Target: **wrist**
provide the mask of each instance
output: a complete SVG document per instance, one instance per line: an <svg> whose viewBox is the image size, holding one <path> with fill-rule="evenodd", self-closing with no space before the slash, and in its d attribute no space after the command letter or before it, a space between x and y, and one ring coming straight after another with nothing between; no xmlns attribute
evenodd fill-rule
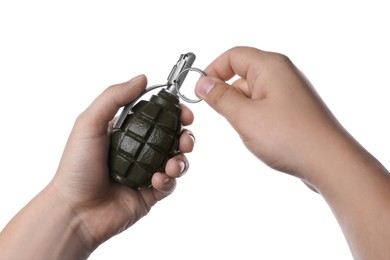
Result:
<svg viewBox="0 0 390 260"><path fill-rule="evenodd" d="M368 152L351 136L346 132L341 131L339 132L336 131L332 133L328 133L327 138L322 138L321 144L317 144L317 149L313 149L308 156L307 163L302 171L303 180L312 186L326 198L336 192L345 192L349 187L354 188L353 183L365 184L360 182L365 179L367 174L371 175L374 172L382 171L384 167L378 167L378 161Z"/></svg>
<svg viewBox="0 0 390 260"><path fill-rule="evenodd" d="M85 233L82 229L83 226L81 221L69 206L64 203L58 193L49 185L27 204L9 223L4 229L1 234L0 243L0 259L86 259L92 251L90 245L86 244Z"/></svg>
<svg viewBox="0 0 390 260"><path fill-rule="evenodd" d="M93 250L97 248L97 244L90 234L82 218L75 208L65 199L54 185L49 184L43 191L41 195L47 197L42 200L45 201L51 200L52 208L51 206L52 211L53 225L58 225L58 234L64 233L62 235L64 246L72 249L75 254L71 259L78 257L77 259L86 259Z"/></svg>
<svg viewBox="0 0 390 260"><path fill-rule="evenodd" d="M362 147L339 125L335 125L332 121L326 124L322 124L312 130L310 135L307 135L304 143L301 147L300 154L302 155L295 161L298 161L297 174L302 180L321 194L324 195L329 191L333 189L337 189L341 179L350 177L346 176L350 170L346 169L354 165L353 161L357 159L356 155L361 154Z"/></svg>
<svg viewBox="0 0 390 260"><path fill-rule="evenodd" d="M386 224L390 214L390 209L387 204L390 200L390 177L389 173L376 159L348 134L344 134L335 139L334 143L322 148L322 153L314 156L319 157L311 163L305 174L309 183L314 186L317 190L324 198L330 207L339 223L354 256L360 259L382 259L378 255L389 255L390 251L382 250L389 247L385 242L390 235L390 228Z"/></svg>

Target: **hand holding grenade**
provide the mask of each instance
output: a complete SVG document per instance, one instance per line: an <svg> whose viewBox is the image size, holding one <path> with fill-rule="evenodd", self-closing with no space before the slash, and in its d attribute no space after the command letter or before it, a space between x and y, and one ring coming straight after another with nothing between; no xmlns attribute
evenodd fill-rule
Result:
<svg viewBox="0 0 390 260"><path fill-rule="evenodd" d="M152 176L156 171L164 172L167 161L179 152L179 140L182 128L180 117L181 110L179 104L179 96L189 102L193 102L180 93L179 89L184 79L190 70L195 70L205 76L204 72L191 67L195 59L195 55L192 53L182 54L168 77L168 83L149 87L135 100L124 107L114 126L113 132L111 135L109 158L108 164L111 178L133 189L138 189L145 186L150 186ZM149 91L161 87L165 87L156 95L151 96L149 101L142 100L136 103L141 96Z"/></svg>

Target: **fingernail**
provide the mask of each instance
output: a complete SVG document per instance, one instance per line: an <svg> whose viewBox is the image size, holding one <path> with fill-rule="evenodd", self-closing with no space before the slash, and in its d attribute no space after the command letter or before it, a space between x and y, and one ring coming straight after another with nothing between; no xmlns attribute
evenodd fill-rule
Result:
<svg viewBox="0 0 390 260"><path fill-rule="evenodd" d="M145 75L141 74L129 80L128 83L133 83L138 81Z"/></svg>
<svg viewBox="0 0 390 260"><path fill-rule="evenodd" d="M184 161L179 161L180 171L181 174L183 174L186 168L186 165Z"/></svg>
<svg viewBox="0 0 390 260"><path fill-rule="evenodd" d="M216 84L215 80L211 77L204 76L206 77L201 77L198 81L195 89L197 94L202 98L204 98L212 89L215 85Z"/></svg>
<svg viewBox="0 0 390 260"><path fill-rule="evenodd" d="M194 145L196 143L196 139L193 133L191 132L189 132L189 135L193 141Z"/></svg>
<svg viewBox="0 0 390 260"><path fill-rule="evenodd" d="M185 132L182 132L188 134L192 140L194 144L196 143L196 139L194 135L190 130L186 129Z"/></svg>

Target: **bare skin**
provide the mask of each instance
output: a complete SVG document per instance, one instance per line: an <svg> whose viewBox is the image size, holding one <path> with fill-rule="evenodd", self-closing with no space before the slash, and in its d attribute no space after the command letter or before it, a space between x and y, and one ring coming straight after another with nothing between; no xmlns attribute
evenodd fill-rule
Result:
<svg viewBox="0 0 390 260"><path fill-rule="evenodd" d="M390 259L390 179L388 171L343 128L307 81L289 59L283 55L246 47L236 47L225 52L205 69L209 76L200 78L196 87L196 93L225 118L239 134L246 147L259 159L274 169L296 176L323 196L333 211L344 233L355 259ZM149 212L150 208L173 191L176 183L175 179L181 176L188 168L188 162L182 153L167 162L166 173L156 173L151 181L154 186L137 192L108 181L107 174L108 131L111 120L120 106L129 102L145 88L146 80L143 75L129 82L110 87L100 96L77 119L67 144L56 175L46 188L12 219L0 235L0 259L86 259L95 248L114 235L126 229ZM184 131L180 140L181 153L191 152L194 144L190 132ZM183 106L182 121L187 125L193 121L193 114ZM240 78L231 85L225 83L235 75Z"/></svg>
<svg viewBox="0 0 390 260"><path fill-rule="evenodd" d="M197 95L201 97L214 109L227 119L240 136L247 148L258 158L274 169L296 176L322 195L333 211L343 231L355 259L390 259L390 176L388 171L345 130L332 114L307 80L286 56L246 47L236 47L225 52L207 67L205 71L209 76L200 79L196 87ZM236 75L240 78L231 85L225 82Z"/></svg>
<svg viewBox="0 0 390 260"><path fill-rule="evenodd" d="M108 132L112 126L112 120L119 108L128 103L142 92L146 86L146 77L141 75L128 82L112 86L107 89L77 118L65 148L56 174L51 182L27 205L11 220L1 233L0 238L0 259L86 259L94 249L111 237L127 229L148 213L153 205L172 193L176 185L176 179L186 172L189 164L184 154L193 150L194 140L189 130L184 130L180 139L180 154L169 160L166 167L166 173L157 173L153 175L151 187L135 191L111 181L108 177L107 161L109 140ZM184 125L190 125L193 120L193 114L189 109L183 106L181 119Z"/></svg>

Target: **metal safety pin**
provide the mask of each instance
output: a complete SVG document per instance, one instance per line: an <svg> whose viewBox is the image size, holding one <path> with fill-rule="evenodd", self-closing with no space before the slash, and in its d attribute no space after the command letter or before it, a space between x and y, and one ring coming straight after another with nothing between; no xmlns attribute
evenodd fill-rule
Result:
<svg viewBox="0 0 390 260"><path fill-rule="evenodd" d="M196 103L201 101L202 99L193 100L188 98L181 93L180 89L189 71L195 71L199 73L203 76L207 76L205 72L197 68L193 68L191 67L196 58L195 54L190 52L186 54L182 54L176 64L172 69L167 79L167 83L163 84L155 85L147 87L142 93L131 102L124 107L121 112L113 127L113 131L120 129L127 116L135 104L142 96L151 91L158 88L166 87L169 92L179 97L185 101L191 103Z"/></svg>

